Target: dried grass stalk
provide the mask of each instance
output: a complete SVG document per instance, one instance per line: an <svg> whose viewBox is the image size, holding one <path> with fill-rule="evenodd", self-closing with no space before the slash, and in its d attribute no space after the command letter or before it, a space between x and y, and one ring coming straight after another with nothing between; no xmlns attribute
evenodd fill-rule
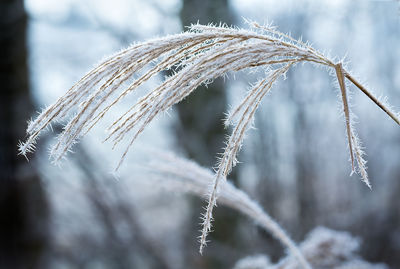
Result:
<svg viewBox="0 0 400 269"><path fill-rule="evenodd" d="M174 191L181 191L191 193L201 197L207 197L210 184L213 184L214 176L212 172L189 160L167 153L155 152L151 161L146 167L153 179L160 179L162 185ZM301 268L311 268L311 267L295 243L287 234L281 226L271 217L253 200L244 192L237 188L227 180L221 186L219 194L219 201L223 204L236 210L247 216L272 235L286 247L299 264Z"/></svg>
<svg viewBox="0 0 400 269"><path fill-rule="evenodd" d="M265 69L266 77L254 85L245 99L231 114L226 123L234 122L234 128L217 167L204 218L200 250L205 244L207 234L211 229L212 212L217 200L218 189L220 181L225 179L236 162L236 156L240 148L246 131L250 127L256 110L263 98L278 78L284 76L288 69L297 64L306 62L336 70L342 95L352 167L352 171L358 171L365 183L370 187L362 151L356 134L350 123L351 115L347 101L345 83L345 77L364 93L394 120L400 125L399 115L391 111L390 107L376 98L350 75L342 66L340 62L335 62L314 49L309 45L277 31L269 26L261 26L253 22L250 30L214 26L192 25L187 32L155 39L132 45L126 49L110 57L86 75L52 105L47 108L34 120L29 123L27 131L28 135L26 142L19 144L19 152L24 155L34 150L37 137L53 122L61 119L70 118L52 149L50 155L54 162L58 162L71 148L73 144L96 125L110 109L130 93L164 70L176 70L173 74L165 79L162 83L140 99L127 111L118 117L109 128L109 136L104 140L111 140L115 146L126 137L131 137L116 170L120 167L134 141L154 118L185 98L201 84L208 84L214 79L232 72L259 67ZM355 160L359 168L355 169ZM133 82L126 86L133 77Z"/></svg>

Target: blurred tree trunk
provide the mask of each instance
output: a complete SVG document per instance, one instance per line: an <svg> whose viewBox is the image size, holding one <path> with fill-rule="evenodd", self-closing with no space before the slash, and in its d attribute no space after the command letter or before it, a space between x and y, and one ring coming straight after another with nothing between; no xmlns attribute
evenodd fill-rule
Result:
<svg viewBox="0 0 400 269"><path fill-rule="evenodd" d="M216 79L213 83L207 86L201 86L187 98L177 106L180 124L177 129L178 131L179 141L190 158L194 159L203 166L210 167L214 165L216 160L215 155L220 152L224 145L223 143L226 132L224 128L222 120L227 107L227 100L225 87L222 79ZM180 15L183 27L189 26L198 22L202 24L214 23L218 25L221 21L230 25L232 20L228 6L228 0L184 0L182 9Z"/></svg>
<svg viewBox="0 0 400 269"><path fill-rule="evenodd" d="M216 157L218 153L221 153L224 146L224 140L227 133L224 127L223 122L224 114L227 109L227 94L223 79L216 79L213 83L207 86L201 86L187 98L182 102L178 104L177 109L179 117L179 123L177 127L177 133L180 145L190 158L205 167L213 167L217 161ZM205 251L205 256L201 257L197 252L197 248L198 244L193 237L193 232L197 233L200 228L199 210L205 202L196 200L193 211L191 231L187 238L190 242L187 260L192 268L202 267L219 268L225 268L230 267L235 259L229 249L235 249L235 234L237 219L237 214L227 208L218 208L215 213L214 230L208 238L212 241ZM217 24L221 23L232 24L232 18L230 10L228 0L183 0L183 5L180 14L182 25L185 27L195 23L206 24L212 23ZM216 251L223 249L227 249L226 253L219 255ZM231 174L230 179L235 178L235 174ZM217 245L218 243L219 247L214 249L213 245ZM220 246L226 244L224 248ZM226 259L227 256L231 258Z"/></svg>
<svg viewBox="0 0 400 269"><path fill-rule="evenodd" d="M295 154L296 178L296 196L298 200L298 227L295 236L299 239L303 238L316 224L318 210L319 212L318 203L315 194L317 191L316 187L317 179L315 175L317 169L314 164L316 159L312 152L312 146L313 144L312 137L317 134L313 134L312 121L305 111L304 106L301 102L297 102L297 110L295 122L296 130L296 135L298 143L298 149Z"/></svg>
<svg viewBox="0 0 400 269"><path fill-rule="evenodd" d="M31 114L32 106L29 95L26 42L26 33L27 17L24 9L23 0L3 0L0 4L0 72L1 79L0 114L0 180L1 184L0 191L0 268L43 268L40 262L46 242L47 229L46 225L47 213L46 202L39 178L28 162L22 157L17 155L17 144L19 139L23 139L27 120Z"/></svg>

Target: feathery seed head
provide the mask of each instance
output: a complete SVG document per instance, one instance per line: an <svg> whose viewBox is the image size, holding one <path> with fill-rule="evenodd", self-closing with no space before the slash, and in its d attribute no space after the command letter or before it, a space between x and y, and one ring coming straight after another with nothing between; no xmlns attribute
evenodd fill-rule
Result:
<svg viewBox="0 0 400 269"><path fill-rule="evenodd" d="M227 117L226 124L233 124L233 129L217 166L203 222L201 241L201 251L206 242L206 237L211 227L213 208L216 204L220 182L224 182L231 169L236 165L236 158L247 130L251 127L256 109L277 80L285 75L289 69L299 63L309 63L327 68L335 72L341 91L352 169L360 174L364 182L370 187L366 170L366 163L359 141L351 124L351 114L347 93L346 80L352 83L400 125L399 114L392 111L390 106L376 98L345 70L341 62L336 62L315 49L308 43L293 39L290 35L281 33L271 26L262 26L251 21L251 30L209 25L192 24L187 32L153 39L140 43L135 43L106 59L83 77L52 105L43 110L36 119L30 122L27 131L28 135L27 141L18 145L20 154L25 155L35 149L36 140L52 122L64 119L69 119L51 151L50 155L53 161L57 162L63 158L76 142L88 132L120 101L164 70L173 70L172 74L141 98L124 113L118 116L108 129L109 133L105 140L112 142L114 148L126 137L130 138L116 170L120 167L133 143L153 119L192 93L199 85L211 83L215 78L224 76L228 73L264 67L266 76L253 85L243 100Z"/></svg>

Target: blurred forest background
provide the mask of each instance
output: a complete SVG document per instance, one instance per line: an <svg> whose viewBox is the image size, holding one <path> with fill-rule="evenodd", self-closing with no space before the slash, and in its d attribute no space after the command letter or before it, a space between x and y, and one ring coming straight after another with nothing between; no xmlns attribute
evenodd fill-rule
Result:
<svg viewBox="0 0 400 269"><path fill-rule="evenodd" d="M315 48L341 58L346 56L351 70L377 92L386 95L392 104L400 106L400 7L397 1L341 1L183 0L118 0L110 1L88 0L7 0L0 3L0 71L2 88L0 102L0 268L232 268L237 260L249 255L266 254L275 262L284 254L281 245L249 220L232 210L219 206L215 213L214 231L203 256L198 255L199 218L204 201L162 187L162 181L156 181L141 171L140 166L155 157L148 149L172 151L189 158L208 168L214 165L227 131L223 128L222 119L228 106L237 102L257 75L246 72L230 75L231 80L217 80L206 89L199 89L167 116L159 119L147 130L131 153L117 181L110 173L121 154L120 150L111 151L110 144L101 144L104 128L97 128L81 143L60 168L49 164L46 149L62 126L58 126L39 142L38 151L29 162L17 154L17 142L23 139L27 121L36 111L53 102L104 57L136 41L179 32L192 23L225 23L246 28L243 17L262 23L272 22L281 31L311 42ZM358 116L357 128L366 148L370 176L373 187L372 192L355 176L350 176L344 123L337 100L337 90L332 84L331 76L309 64L289 72L287 80L279 82L257 112L254 129L249 133L239 157L241 163L235 168L231 177L235 185L244 190L274 217L298 243L315 227L321 226L347 231L363 240L360 255L367 261L385 263L392 268L400 268L400 128L368 99L355 89L353 96L353 110ZM121 105L121 109L129 106L129 100Z"/></svg>

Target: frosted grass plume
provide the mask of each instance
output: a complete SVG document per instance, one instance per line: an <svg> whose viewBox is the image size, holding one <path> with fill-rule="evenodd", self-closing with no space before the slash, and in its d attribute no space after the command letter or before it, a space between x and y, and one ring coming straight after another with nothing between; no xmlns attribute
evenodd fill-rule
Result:
<svg viewBox="0 0 400 269"><path fill-rule="evenodd" d="M194 162L181 158L169 153L154 152L151 156L155 156L146 167L153 179L160 179L161 183L159 185L165 186L175 192L180 191L191 193L201 197L206 197L211 183L213 185L214 175L211 171L200 166ZM311 267L295 243L287 234L281 226L272 218L253 200L244 192L237 188L228 181L221 185L219 196L219 201L223 204L236 210L247 216L264 229L275 237L282 245L288 249L301 268L310 269Z"/></svg>
<svg viewBox="0 0 400 269"><path fill-rule="evenodd" d="M224 181L237 162L236 157L241 147L245 132L251 127L256 109L277 80L285 75L289 69L299 63L311 63L317 66L333 70L339 85L341 93L352 172L357 172L370 188L363 152L352 123L352 117L347 95L346 80L357 87L400 126L399 114L392 111L391 107L377 98L344 69L341 62L332 59L317 51L308 44L281 33L272 27L250 22L250 29L227 28L222 26L204 25L192 25L187 32L153 39L142 43L136 43L110 57L88 73L52 105L43 110L37 118L30 122L27 129L28 137L26 141L19 144L19 153L25 155L34 150L37 139L50 124L55 121L69 119L52 149L50 155L53 162L59 162L79 139L92 129L116 104L153 77L165 70L173 70L172 74L147 94L143 96L124 113L116 116L115 120L108 129L109 133L104 141L111 141L115 148L125 137L129 139L116 170L120 168L132 144L154 118L191 94L199 85L210 83L213 79L223 76L230 72L260 68L265 71L265 78L261 79L251 87L247 95L238 106L231 111L225 123L233 126L233 131L227 140L225 148L217 165L213 184L211 188L206 211L204 215L200 247L201 252L205 244L207 235L211 228L212 214L216 202L220 182Z"/></svg>
<svg viewBox="0 0 400 269"><path fill-rule="evenodd" d="M357 269L389 269L385 264L373 264L361 259L357 252L360 250L360 240L357 238L346 232L337 231L322 227L315 228L308 234L306 239L301 243L299 247L301 251L313 268ZM270 264L268 257L259 255L255 256L250 256L238 261L234 268L235 269L297 269L301 268L296 259L290 254L283 258L276 264Z"/></svg>

